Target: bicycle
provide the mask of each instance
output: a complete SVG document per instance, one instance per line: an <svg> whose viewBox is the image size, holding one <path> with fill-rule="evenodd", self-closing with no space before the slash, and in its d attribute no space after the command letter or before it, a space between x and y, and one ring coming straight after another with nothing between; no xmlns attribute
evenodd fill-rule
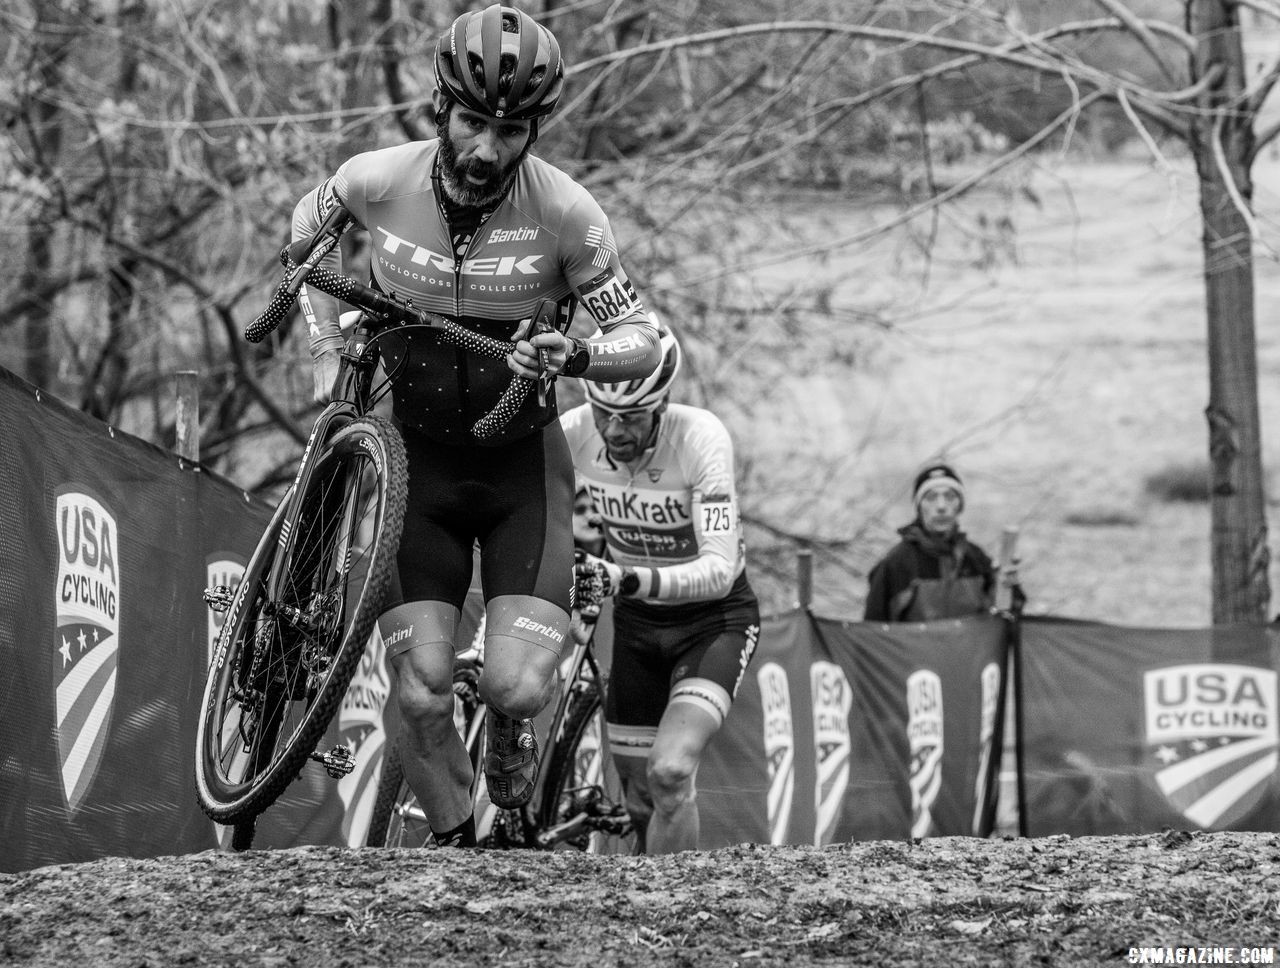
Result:
<svg viewBox="0 0 1280 968"><path fill-rule="evenodd" d="M484 790L482 767L486 708L475 687L483 666L482 629L472 646L459 654L454 665L455 719L473 766L472 804L476 816L479 847L497 848L574 849L595 853L636 853L636 832L626 810L621 782L609 756L603 709L604 676L594 652L594 629L603 596L603 582L598 577L589 585L579 585L579 613L588 634L574 637L574 647L560 665L562 686L547 736L534 796L528 805L510 811L491 805ZM435 843L425 815L405 779L399 744L392 743L384 760L366 845L376 847L433 847Z"/></svg>
<svg viewBox="0 0 1280 968"><path fill-rule="evenodd" d="M514 345L466 330L453 320L417 309L409 300L382 293L318 265L354 220L339 206L310 240L281 249L285 273L267 308L246 327L245 338L258 343L286 318L304 282L355 306L360 314L342 352L333 395L314 423L293 480L258 543L235 590L220 585L205 590L204 601L225 614L204 689L197 731L194 781L200 806L211 819L234 828L231 847L239 851L250 847L257 817L271 806L309 760L318 761L335 780L354 769L353 753L342 745L323 753L315 749L346 693L383 604L393 574L406 502L407 466L403 441L392 423L371 411L389 391L394 372L375 382L381 343L405 331L429 327L457 346L503 360ZM514 414L536 382L514 375L494 409L477 421L472 432L481 439L495 433ZM555 304L545 299L535 310L535 324L540 330L554 324Z"/></svg>

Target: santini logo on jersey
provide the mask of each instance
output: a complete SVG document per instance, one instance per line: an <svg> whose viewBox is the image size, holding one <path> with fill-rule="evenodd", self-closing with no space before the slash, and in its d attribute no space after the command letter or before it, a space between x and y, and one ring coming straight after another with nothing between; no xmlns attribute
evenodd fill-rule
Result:
<svg viewBox="0 0 1280 968"><path fill-rule="evenodd" d="M452 256L438 253L399 237L379 226L376 230L385 236L381 248L389 254L401 258L408 252L408 262L444 272L455 272L456 264ZM542 254L532 254L520 258L509 256L494 258L464 260L460 269L463 275L507 276L516 274L527 275L538 275L537 263L542 258Z"/></svg>
<svg viewBox="0 0 1280 968"><path fill-rule="evenodd" d="M537 238L539 231L538 227L522 226L515 229L493 229L486 243L488 244L531 241Z"/></svg>

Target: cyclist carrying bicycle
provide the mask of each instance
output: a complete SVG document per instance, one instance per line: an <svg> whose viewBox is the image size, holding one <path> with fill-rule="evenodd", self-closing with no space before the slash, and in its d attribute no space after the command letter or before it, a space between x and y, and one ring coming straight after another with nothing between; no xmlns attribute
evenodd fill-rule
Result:
<svg viewBox="0 0 1280 968"><path fill-rule="evenodd" d="M702 753L724 721L759 639L759 605L745 573L745 553L737 502L732 442L722 422L708 410L668 402L670 389L680 367L681 349L671 331L661 328L662 363L654 373L626 381L587 384L585 403L561 416L577 471L603 524L607 557L589 556L575 568L581 580L600 575L614 601L614 644L606 707L610 746L627 791L627 807L647 853L663 853L696 848L700 831L694 779Z"/></svg>
<svg viewBox="0 0 1280 968"><path fill-rule="evenodd" d="M398 586L378 624L396 675L406 775L440 844L474 845L470 761L453 725L453 641L472 571L473 543L479 542L486 611L485 667L479 691L491 710L484 767L491 800L503 808L519 807L531 797L538 756L532 719L554 694L556 665L567 637L571 593L573 468L550 385L527 397L503 430L481 443L470 437L471 425L496 404L513 373L535 380L560 374L612 381L643 378L660 359L656 332L620 263L610 224L594 198L568 175L528 153L562 93L563 67L556 37L523 12L496 4L458 17L434 46L437 138L358 154L297 203L292 238L312 238L335 206L344 206L371 235L373 285L482 334L516 342L504 368L421 329L383 347L383 362L393 382L394 418L404 437L409 461L409 497L398 559ZM311 287L300 295L309 328L317 401L329 399L342 346L336 301ZM543 298L556 302L556 324L547 332L533 332L533 314ZM588 307L590 340L566 333L578 304ZM337 248L325 260L337 269Z"/></svg>

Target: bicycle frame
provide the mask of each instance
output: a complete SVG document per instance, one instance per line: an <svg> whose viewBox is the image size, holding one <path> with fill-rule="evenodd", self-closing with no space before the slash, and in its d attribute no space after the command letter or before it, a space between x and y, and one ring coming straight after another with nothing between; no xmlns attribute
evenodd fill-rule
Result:
<svg viewBox="0 0 1280 968"><path fill-rule="evenodd" d="M290 503L287 512L291 520L308 488L314 469L313 456L335 430L368 412L371 407L373 375L379 358L376 345L372 346L368 327L361 319L341 355L332 400L321 412L314 423L306 444L294 479L284 499ZM272 600L279 602L287 576L278 565L272 569L267 588ZM298 536L291 532L284 537L278 562L285 561ZM348 522L344 521L342 533L346 535Z"/></svg>
<svg viewBox="0 0 1280 968"><path fill-rule="evenodd" d="M565 738L564 734L571 703L585 681L584 672L594 680L598 688L603 689L603 677L594 652L593 635L580 642L576 641L570 655L561 666L567 670L557 703L544 762L550 762L555 749ZM535 846L546 849L593 828L598 819L587 811L580 811L574 816L551 827L542 828L532 816L532 809L527 804L523 811L526 827L526 835ZM535 801L540 804L547 794L546 787L548 776L546 771L540 771L535 790ZM607 750L607 737L601 735L602 746ZM619 823L630 823L624 818L618 818Z"/></svg>

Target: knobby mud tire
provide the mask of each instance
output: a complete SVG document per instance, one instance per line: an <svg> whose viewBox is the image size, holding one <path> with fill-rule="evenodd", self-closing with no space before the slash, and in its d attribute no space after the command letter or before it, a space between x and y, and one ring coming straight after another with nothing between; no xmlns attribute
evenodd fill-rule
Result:
<svg viewBox="0 0 1280 968"><path fill-rule="evenodd" d="M367 415L343 426L320 448L305 499L286 521L289 495L281 504L248 563L221 631L207 680L198 725L195 776L198 799L205 812L216 822L243 826L270 806L299 773L337 710L354 675L388 591L395 566L406 501L408 472L403 442L396 428L383 418ZM298 560L286 564L310 580L323 581L343 535L329 534L326 522L341 521L350 501L345 488L353 471L374 476L368 495L377 504L368 520L358 515L356 533L367 542L368 558L357 556L363 579L354 589L311 596L322 603L341 597L341 633L323 645L329 663L316 684L300 679L295 659L309 644L303 633L278 626L264 611L263 582L272 572L286 534L295 537L289 547ZM254 668L246 651L257 637L269 638L264 655L277 651L275 665L268 660L263 689L288 692L287 703L303 706L295 716L287 717L270 751L250 754L252 775L236 778L228 770L237 766L227 742L236 726L228 717L240 706L232 694ZM323 536L314 548L298 537L316 523ZM278 667L287 681L267 680ZM342 558L352 557L349 543ZM250 672L239 670L249 660Z"/></svg>
<svg viewBox="0 0 1280 968"><path fill-rule="evenodd" d="M391 817L403 799L407 785L404 780L403 762L399 742L392 742L387 745L381 768L379 782L366 839L366 845L372 847L387 846L386 840Z"/></svg>

